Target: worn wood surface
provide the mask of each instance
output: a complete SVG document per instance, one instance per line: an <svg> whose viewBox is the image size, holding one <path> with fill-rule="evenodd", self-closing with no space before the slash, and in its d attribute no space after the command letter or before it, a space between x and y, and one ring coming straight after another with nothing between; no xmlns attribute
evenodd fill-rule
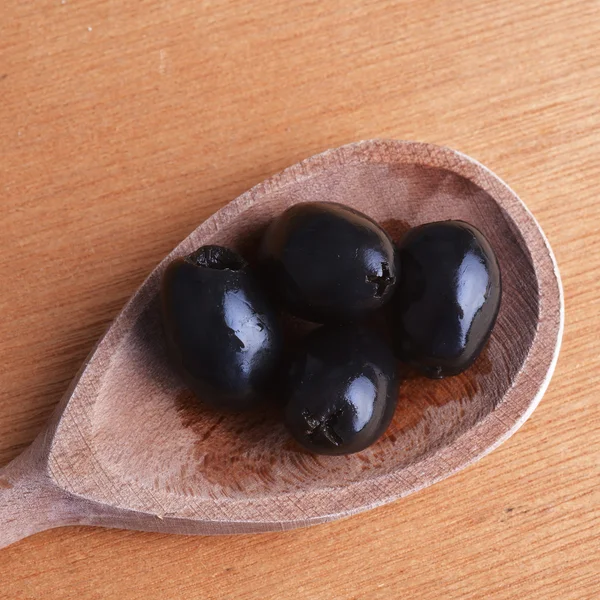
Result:
<svg viewBox="0 0 600 600"><path fill-rule="evenodd" d="M366 137L398 137L451 145L483 161L513 186L537 217L553 245L563 277L567 314L563 349L554 380L534 416L513 439L476 466L415 496L349 520L294 532L234 538L193 538L76 528L41 533L0 553L0 598L48 598L179 598L387 598L399 595L422 598L594 598L600 594L600 500L597 485L600 461L598 276L600 267L599 219L600 69L600 8L597 2L361 2L144 2L125 6L115 0L23 3L10 0L0 7L0 282L0 465L10 461L35 437L95 341L160 257L213 211L267 175L319 150Z"/></svg>

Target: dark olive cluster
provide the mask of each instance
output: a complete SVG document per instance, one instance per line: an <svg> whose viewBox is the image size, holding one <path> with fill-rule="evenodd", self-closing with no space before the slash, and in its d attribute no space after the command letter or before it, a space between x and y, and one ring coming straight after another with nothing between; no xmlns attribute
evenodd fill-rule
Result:
<svg viewBox="0 0 600 600"><path fill-rule="evenodd" d="M430 377L439 378L460 373L472 364L489 338L500 306L501 286L499 266L488 240L474 227L462 221L444 221L414 227L395 245L385 231L366 215L338 203L311 202L294 205L271 222L262 240L256 265L251 266L237 253L221 246L204 246L166 266L161 289L162 314L169 355L190 388L203 401L222 409L243 410L254 406L267 397L284 396L284 419L289 432L304 448L319 454L347 454L360 451L375 442L387 428L395 412L400 382L397 359L412 365ZM286 349L278 310L320 325L292 348ZM382 334L368 325L369 318L386 304L387 328Z"/></svg>

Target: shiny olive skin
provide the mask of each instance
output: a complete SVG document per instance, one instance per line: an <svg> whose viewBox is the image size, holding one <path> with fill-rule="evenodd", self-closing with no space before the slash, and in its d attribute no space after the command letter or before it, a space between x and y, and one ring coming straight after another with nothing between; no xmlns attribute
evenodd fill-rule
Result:
<svg viewBox="0 0 600 600"><path fill-rule="evenodd" d="M322 326L308 336L289 368L287 386L287 401L284 417L287 428L299 444L313 453L337 455L358 452L373 444L386 430L393 416L398 399L399 379L396 360L390 347L375 333L363 327L345 326Z"/></svg>
<svg viewBox="0 0 600 600"><path fill-rule="evenodd" d="M336 203L309 202L293 205L272 222L264 235L259 253L267 280L273 287L280 302L294 315L318 323L351 321L379 308L392 297L398 274L395 246L388 235L369 217L348 207Z"/></svg>
<svg viewBox="0 0 600 600"><path fill-rule="evenodd" d="M470 224L460 221L444 221L422 225L409 231L398 244L402 275L390 308L395 349L400 359L413 365L432 378L441 378L461 373L474 362L489 338L499 310L501 298L501 276L499 266L492 248L482 233Z"/></svg>
<svg viewBox="0 0 600 600"><path fill-rule="evenodd" d="M271 383L280 358L282 347L282 338L275 311L243 258L231 250L217 246L204 246L188 256L173 261L167 267L162 280L161 291L162 317L169 355L188 385L201 400L219 408L234 410L244 410L258 403Z"/></svg>

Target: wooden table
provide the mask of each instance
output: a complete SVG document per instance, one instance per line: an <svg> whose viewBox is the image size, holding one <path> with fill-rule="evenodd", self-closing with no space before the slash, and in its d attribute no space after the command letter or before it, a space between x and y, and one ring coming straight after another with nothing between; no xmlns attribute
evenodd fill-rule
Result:
<svg viewBox="0 0 600 600"><path fill-rule="evenodd" d="M556 253L565 289L567 314L562 355L546 397L527 424L504 446L468 470L407 499L349 520L294 532L221 538L183 537L72 527L40 534L0 552L0 598L158 598L430 599L465 598L591 599L600 597L600 318L600 103L600 6L596 0L464 2L233 1L151 0L129 3L113 0L48 0L34 3L6 0L0 9L0 395L0 466L16 456L37 434L95 341L157 261L209 214L266 176L318 151L362 138L389 137L420 140L453 146L487 164L516 189L541 223Z"/></svg>

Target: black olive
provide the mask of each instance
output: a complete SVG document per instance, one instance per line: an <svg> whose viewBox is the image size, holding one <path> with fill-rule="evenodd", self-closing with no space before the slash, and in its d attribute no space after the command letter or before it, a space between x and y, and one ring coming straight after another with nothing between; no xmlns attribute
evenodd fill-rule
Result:
<svg viewBox="0 0 600 600"><path fill-rule="evenodd" d="M294 205L272 222L263 238L260 253L265 272L279 299L289 311L297 316L316 322L340 322L355 319L379 308L392 297L398 274L394 244L380 226L364 214L337 203L309 202Z"/></svg>
<svg viewBox="0 0 600 600"><path fill-rule="evenodd" d="M162 279L161 296L163 322L170 356L186 382L200 399L217 407L237 410L247 408L258 402L270 384L281 353L282 339L275 312L243 258L231 250L217 246L203 246L185 258L177 259L169 264Z"/></svg>
<svg viewBox="0 0 600 600"><path fill-rule="evenodd" d="M390 305L396 351L401 359L414 365L430 377L439 378L460 373L472 364L488 340L499 310L501 297L501 277L498 262L489 243L482 233L470 224L460 221L445 221L422 225L409 231L399 243L399 255L402 274L394 297Z"/></svg>
<svg viewBox="0 0 600 600"><path fill-rule="evenodd" d="M375 442L386 430L393 416L398 399L399 379L396 360L390 347L375 333L363 327L346 326L323 326L309 335L289 369L288 378L288 399L285 411L285 423L294 438L307 450L320 454L349 454L362 450Z"/></svg>

